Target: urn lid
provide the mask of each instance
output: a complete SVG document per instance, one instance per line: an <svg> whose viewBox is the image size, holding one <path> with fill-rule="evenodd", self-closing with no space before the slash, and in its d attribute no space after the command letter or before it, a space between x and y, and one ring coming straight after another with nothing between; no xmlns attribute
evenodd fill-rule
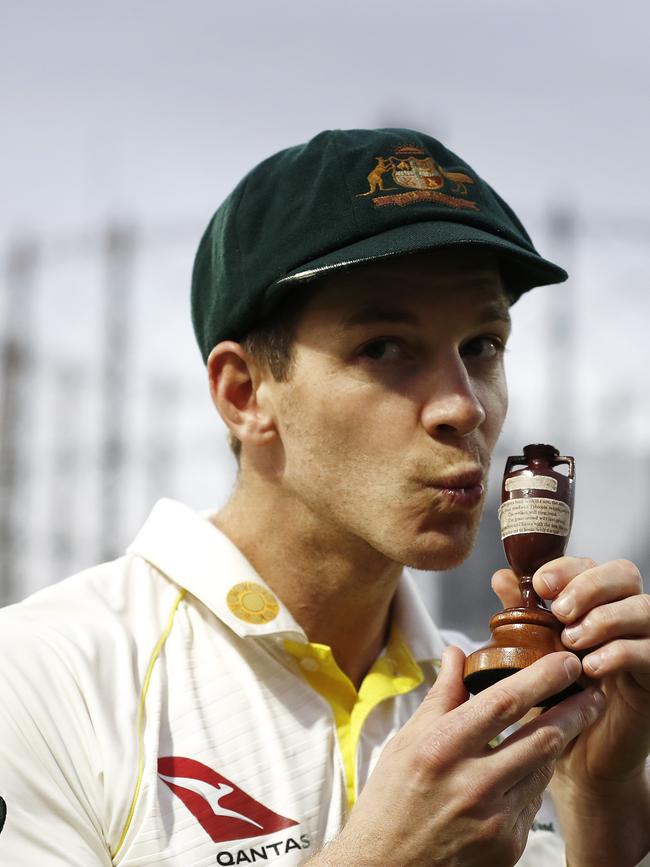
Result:
<svg viewBox="0 0 650 867"><path fill-rule="evenodd" d="M527 444L523 449L524 457L528 460L542 460L553 461L559 457L559 451L554 446L547 444L538 444Z"/></svg>

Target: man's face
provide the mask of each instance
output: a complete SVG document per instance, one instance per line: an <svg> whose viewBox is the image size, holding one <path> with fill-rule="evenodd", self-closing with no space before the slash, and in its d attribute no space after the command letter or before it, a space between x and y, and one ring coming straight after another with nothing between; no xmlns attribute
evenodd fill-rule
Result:
<svg viewBox="0 0 650 867"><path fill-rule="evenodd" d="M424 569L449 569L467 557L477 533L490 457L505 417L507 398L502 354L509 334L508 303L496 263L488 254L437 253L413 256L359 268L325 279L300 318L296 333L294 369L287 383L269 382L283 451L280 481L287 495L298 503L308 526L330 531L340 546L369 546L391 560Z"/></svg>

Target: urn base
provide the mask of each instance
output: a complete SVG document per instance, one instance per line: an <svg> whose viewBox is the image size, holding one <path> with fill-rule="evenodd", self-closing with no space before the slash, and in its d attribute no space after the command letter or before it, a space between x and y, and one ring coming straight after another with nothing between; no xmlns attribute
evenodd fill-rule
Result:
<svg viewBox="0 0 650 867"><path fill-rule="evenodd" d="M539 606L504 609L492 617L489 624L493 640L467 657L464 672L464 683L470 693L476 694L504 678L528 666L548 653L567 650L559 638L563 627L550 611ZM548 708L583 688L578 682L565 690L546 699L538 706Z"/></svg>

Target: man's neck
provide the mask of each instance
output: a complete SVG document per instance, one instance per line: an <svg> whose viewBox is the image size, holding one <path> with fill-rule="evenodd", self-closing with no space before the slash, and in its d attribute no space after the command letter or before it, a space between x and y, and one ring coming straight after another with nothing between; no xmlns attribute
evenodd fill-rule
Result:
<svg viewBox="0 0 650 867"><path fill-rule="evenodd" d="M345 539L343 533L317 520L304 506L266 489L263 493L240 483L230 500L211 521L233 541L288 608L311 642L329 645L337 662L357 688L386 643L390 608L402 567L384 557L359 539Z"/></svg>

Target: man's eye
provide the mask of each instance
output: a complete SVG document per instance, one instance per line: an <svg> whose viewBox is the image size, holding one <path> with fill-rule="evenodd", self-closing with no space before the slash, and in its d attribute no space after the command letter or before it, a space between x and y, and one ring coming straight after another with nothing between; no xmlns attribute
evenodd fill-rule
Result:
<svg viewBox="0 0 650 867"><path fill-rule="evenodd" d="M371 342L365 345L360 352L362 356L376 360L394 361L403 357L403 349L398 341L387 339L379 339Z"/></svg>
<svg viewBox="0 0 650 867"><path fill-rule="evenodd" d="M494 336L486 336L473 339L465 344L462 351L464 355L486 359L490 359L495 358L504 352L505 348L505 344L502 339Z"/></svg>

